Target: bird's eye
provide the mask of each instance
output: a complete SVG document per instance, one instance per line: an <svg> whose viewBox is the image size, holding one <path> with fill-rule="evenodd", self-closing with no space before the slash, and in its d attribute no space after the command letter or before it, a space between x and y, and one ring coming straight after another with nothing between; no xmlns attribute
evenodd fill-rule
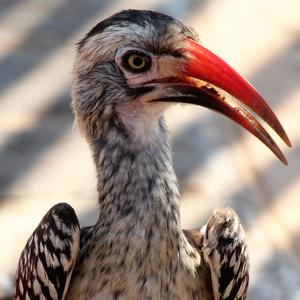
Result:
<svg viewBox="0 0 300 300"><path fill-rule="evenodd" d="M144 53L134 52L129 52L124 55L122 63L123 67L124 67L129 71L134 73L138 73L147 71L150 68L151 64L151 60L149 56Z"/></svg>

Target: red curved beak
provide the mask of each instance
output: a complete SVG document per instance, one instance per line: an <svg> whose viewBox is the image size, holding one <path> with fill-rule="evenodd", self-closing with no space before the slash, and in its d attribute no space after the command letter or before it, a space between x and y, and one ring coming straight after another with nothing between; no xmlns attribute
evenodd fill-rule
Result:
<svg viewBox="0 0 300 300"><path fill-rule="evenodd" d="M193 40L187 38L186 47L182 50L186 57L186 63L184 67L184 74L190 78L190 87L177 87L186 95L190 95L189 100L186 97L183 102L187 102L204 106L215 110L227 116L245 128L253 134L269 147L279 158L284 164L288 163L277 145L266 131L259 123L254 116L246 107L247 107L259 116L274 129L274 130L288 146L292 146L285 131L275 115L263 98L258 93L251 84L220 58ZM215 87L222 89L240 101L240 103L233 99L228 98L219 89L215 89Z"/></svg>

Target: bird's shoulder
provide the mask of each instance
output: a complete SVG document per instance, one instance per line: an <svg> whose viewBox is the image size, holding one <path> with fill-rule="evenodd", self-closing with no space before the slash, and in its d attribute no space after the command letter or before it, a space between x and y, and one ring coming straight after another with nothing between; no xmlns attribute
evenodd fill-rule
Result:
<svg viewBox="0 0 300 300"><path fill-rule="evenodd" d="M238 299L243 300L247 298L249 278L249 266L248 249L243 228L237 215L231 208L222 208L214 211L213 215L209 219L206 225L200 229L184 230L184 233L189 243L198 250L201 256L201 272L205 274L209 273L209 280L212 287L215 300L225 300Z"/></svg>
<svg viewBox="0 0 300 300"><path fill-rule="evenodd" d="M43 218L35 230L29 238L20 256L16 278L14 294L14 299L64 299L70 280L78 252L80 243L80 231L79 222L74 210L71 206L65 203L59 203L51 208Z"/></svg>

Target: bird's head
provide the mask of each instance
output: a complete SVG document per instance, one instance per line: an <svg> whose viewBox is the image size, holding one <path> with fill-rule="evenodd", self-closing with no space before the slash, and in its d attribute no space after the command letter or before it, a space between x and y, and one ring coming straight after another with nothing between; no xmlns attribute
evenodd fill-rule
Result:
<svg viewBox="0 0 300 300"><path fill-rule="evenodd" d="M249 83L220 58L199 44L197 36L192 30L177 20L159 13L149 11L127 10L114 15L96 25L78 44L78 49L74 69L72 96L73 100L72 104L79 126L90 141L100 138L104 131L112 126L121 129L134 141L140 141L147 142L159 127L160 119L165 109L172 103L191 103L209 108L225 115L242 126L257 137L273 151L282 162L286 163L285 158L276 144L267 132L257 120L254 114L259 116L274 129L286 144L290 145L289 139L277 118L263 99Z"/></svg>

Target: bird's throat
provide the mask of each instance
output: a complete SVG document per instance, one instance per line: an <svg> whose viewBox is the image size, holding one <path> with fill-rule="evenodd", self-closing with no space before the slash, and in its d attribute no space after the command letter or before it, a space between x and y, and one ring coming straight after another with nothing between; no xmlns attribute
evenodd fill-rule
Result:
<svg viewBox="0 0 300 300"><path fill-rule="evenodd" d="M101 137L93 146L94 157L96 164L98 179L99 206L100 208L98 226L110 227L110 230L114 230L118 231L121 227L138 232L151 228L163 234L172 234L177 235L180 230L179 199L177 184L177 180L173 169L171 153L166 132L163 124L159 121L159 133L156 137L157 140L148 144L134 142L128 134L116 127L110 130L108 134Z"/></svg>

